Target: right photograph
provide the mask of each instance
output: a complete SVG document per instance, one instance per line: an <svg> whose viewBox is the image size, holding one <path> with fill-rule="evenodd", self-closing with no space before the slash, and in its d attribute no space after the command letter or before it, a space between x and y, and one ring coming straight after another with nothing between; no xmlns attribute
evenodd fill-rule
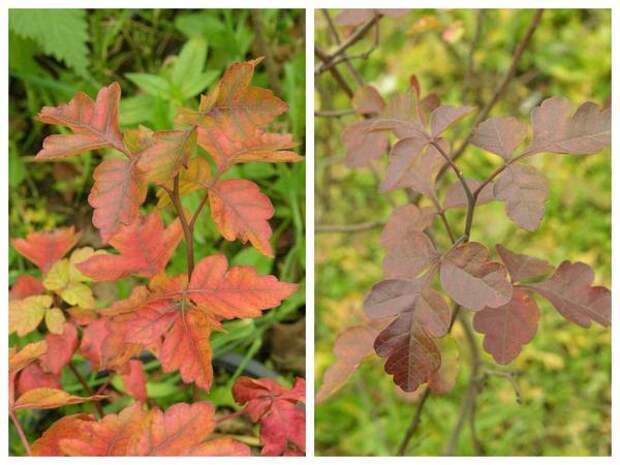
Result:
<svg viewBox="0 0 620 465"><path fill-rule="evenodd" d="M315 455L326 456L607 456L611 455L611 12L607 9L460 9L438 10L357 9L353 10L316 10L315 17L315 374Z"/></svg>

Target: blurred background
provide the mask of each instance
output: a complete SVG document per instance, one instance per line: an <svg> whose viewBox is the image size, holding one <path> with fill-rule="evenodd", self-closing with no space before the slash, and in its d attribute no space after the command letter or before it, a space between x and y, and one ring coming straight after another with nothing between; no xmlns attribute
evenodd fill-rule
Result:
<svg viewBox="0 0 620 465"><path fill-rule="evenodd" d="M121 122L122 128L144 125L152 129L170 129L178 106L197 108L199 96L217 81L230 63L266 56L254 75L253 84L272 90L289 104L289 110L274 123L272 131L293 133L299 154L305 154L305 15L304 10L97 10L11 10L9 15L10 159L9 168L10 238L23 237L29 232L73 224L83 232L81 246L101 247L99 236L91 223L92 211L86 200L92 184L92 170L106 154L99 151L55 163L33 163L45 135L66 130L36 122L32 119L44 105L57 105L69 101L78 90L94 97L99 88L117 80L122 87ZM222 240L207 211L200 215L195 232L196 260L221 250L234 265L254 265L261 274L274 274L284 281L301 283L299 291L279 307L258 318L225 323L228 333L218 333L212 337L216 370L214 386L208 394L198 393L201 397L212 401L223 412L235 408L230 389L238 375L273 376L289 386L295 376L303 376L305 368L305 246L304 229L305 207L305 163L289 164L251 163L232 167L226 176L255 180L277 209L270 223L274 231L275 259L265 257L249 246ZM147 362L149 398L163 409L175 402L192 401L192 388L181 383L178 373L162 374L156 359ZM82 410L80 406L42 412L20 412L20 419L31 439L38 437L58 416ZM95 291L100 307L126 296L136 280L124 279L117 285L96 285ZM32 265L10 248L10 285L18 274L37 273ZM185 271L185 248L181 244L168 266L169 275ZM81 385L67 372L61 382L67 391L80 394ZM183 198L184 207L195 210L202 194L197 192ZM22 455L23 451L15 431L11 429L11 454ZM10 344L20 346L42 336L34 332L24 338L11 337ZM131 399L120 395L105 412L117 411ZM94 388L104 383L105 376L91 376L88 382ZM151 208L156 202L155 189L151 189L144 207ZM246 432L252 425L234 424L237 434L257 435ZM163 210L167 222L173 218L170 210ZM78 367L87 362L77 356Z"/></svg>
<svg viewBox="0 0 620 465"><path fill-rule="evenodd" d="M516 403L514 389L507 380L493 376L478 398L477 432L487 455L610 455L611 355L611 331L596 325L587 330L569 323L540 298L541 319L536 337L508 368L517 371L523 404ZM350 170L343 163L345 151L340 139L344 127L360 119L356 116L324 117L333 110L345 114L352 108L350 99L327 71L316 77L315 108L321 116L315 116L316 194L316 387L320 385L324 370L335 360L331 349L337 335L346 328L362 321L362 302L370 287L382 278L383 251L378 241L382 225L394 208L407 202L406 191L378 194L378 185L384 171L386 156L371 168ZM532 10L418 10L399 18L382 17L377 37L374 30L349 50L349 54L365 56L351 61L366 83L374 85L384 97L408 89L410 74L416 73L424 93L436 92L445 104L481 106L488 101L511 62L513 52L533 18ZM500 242L514 250L545 258L556 266L564 259L587 262L595 270L597 283L611 286L611 182L610 149L589 157L541 155L529 161L549 178L550 192L542 225L533 234L518 228L506 218L503 205L496 201L478 208L472 237L490 246ZM518 66L516 76L490 116L514 116L527 121L532 108L551 95L567 96L576 105L588 100L608 104L611 94L611 19L609 10L560 10L545 10L542 20ZM316 408L316 453L320 455L394 455L416 407L396 392L391 377L383 372L383 361L373 355L338 393ZM457 415L468 374L467 363L462 363L455 388L447 395L429 397L420 426L408 450L415 455L438 455L446 443ZM481 179L497 167L498 159L470 145L459 163L467 177ZM316 45L328 52L337 49L324 12L316 11ZM461 434L456 455L472 455L474 451L468 426ZM468 118L451 132L452 144L457 145L475 118ZM343 63L337 67L354 91L358 85ZM464 210L449 211L449 221L462 222ZM456 179L450 172L438 184L439 192ZM344 41L354 28L336 26ZM353 230L332 232L345 224ZM336 10L328 12L332 20L340 11ZM455 326L456 340L463 336Z"/></svg>

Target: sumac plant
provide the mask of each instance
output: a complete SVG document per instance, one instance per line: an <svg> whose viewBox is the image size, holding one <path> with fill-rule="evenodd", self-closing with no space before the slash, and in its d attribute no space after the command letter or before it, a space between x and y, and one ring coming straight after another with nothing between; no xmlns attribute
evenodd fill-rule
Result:
<svg viewBox="0 0 620 465"><path fill-rule="evenodd" d="M211 218L225 240L248 242L263 255L274 256L269 221L275 210L270 200L253 181L223 177L234 164L248 162L297 162L303 159L291 150L295 145L291 135L266 132L265 127L288 106L269 90L250 85L258 60L230 65L219 82L200 101L199 109L180 108L175 121L177 129L156 132L143 127L121 131L119 125L120 87L116 82L100 90L95 100L80 91L68 104L42 108L37 120L70 129L67 133L47 136L36 161L61 160L88 151L111 148L120 156L106 157L93 171L94 184L87 200L94 210L92 221L105 245L104 249L76 248L81 236L73 227L33 233L12 242L14 249L39 268L41 280L29 275L19 276L10 292L10 332L29 337L22 347L10 347L10 415L27 452L33 455L250 455L250 447L232 437L213 433L220 423L243 413L259 426L263 455L302 455L305 451L304 409L305 381L299 377L291 390L270 379L237 378L231 394L243 410L217 419L212 403L200 400L200 390L208 392L214 383L211 337L227 320L253 318L277 306L295 292L299 285L280 281L274 276L262 276L251 266L230 266L224 254L207 255L194 265L194 225L208 203ZM194 385L194 403L176 403L162 411L147 396L142 355L149 352L157 358L164 373L178 371L183 383ZM98 414L82 413L61 417L30 445L15 414L21 409L53 409L67 405L93 402ZM108 413L108 401L120 396L107 382L95 392L72 363L74 354L89 360L92 377L102 372L121 375L125 392L134 397L134 402L117 413ZM93 295L92 283L115 282L130 276L135 284L127 298L101 308ZM166 273L167 263L183 239L187 253L187 272L173 276ZM84 397L63 391L61 372L70 369L83 385ZM192 213L182 206L182 197L195 190L204 193L198 207ZM158 189L159 204L146 213L143 207L150 185ZM169 207L177 218L166 226L159 211Z"/></svg>
<svg viewBox="0 0 620 465"><path fill-rule="evenodd" d="M588 102L576 108L564 97L549 97L532 111L530 125L513 117L491 117L474 128L470 143L498 157L497 169L473 179L464 178L444 133L474 110L470 107L443 105L435 94L422 96L417 78L412 75L410 89L386 102L373 86L361 86L352 98L354 110L365 119L346 128L343 137L348 167L364 167L388 152L391 133L397 139L389 151L387 168L380 186L380 192L409 189L415 192L414 201L394 209L381 234L381 243L387 252L383 263L384 279L373 286L363 303L368 323L346 329L336 340L334 350L336 361L325 373L317 400L322 401L334 393L367 356L374 352L384 360L384 370L405 393L417 393L418 407L400 450L402 454L413 431L417 428L424 403L430 394L446 394L455 383L455 340L449 336L456 320L461 323L474 360L467 403L461 417L471 415L482 372L474 330L484 335L483 347L498 364L510 364L536 335L539 317L538 299L545 299L565 319L586 329L594 322L607 328L611 321L611 294L609 289L594 284L594 272L585 263L566 260L555 266L539 257L532 257L498 244L483 244L484 238L471 238L477 206L491 202L502 202L509 219L517 226L530 231L536 230L542 219L548 194L548 183L544 174L527 162L533 157L547 154L583 156L599 152L610 143L610 110ZM451 171L457 180L439 195L435 180L443 169ZM450 223L445 212L450 209L465 209L463 228ZM447 234L449 247L441 250L437 247L439 234ZM442 229L431 230L434 223Z"/></svg>

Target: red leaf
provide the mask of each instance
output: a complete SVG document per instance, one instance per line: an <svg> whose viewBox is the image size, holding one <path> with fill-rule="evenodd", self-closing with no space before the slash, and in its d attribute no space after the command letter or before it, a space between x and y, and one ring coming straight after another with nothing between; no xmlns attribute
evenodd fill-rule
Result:
<svg viewBox="0 0 620 465"><path fill-rule="evenodd" d="M269 242L272 232L267 220L273 216L275 210L268 197L260 192L259 188L254 182L238 179L218 181L209 191L209 202L213 219L223 237L230 241L238 239L243 243L250 241L255 248L265 255L273 257L273 250Z"/></svg>
<svg viewBox="0 0 620 465"><path fill-rule="evenodd" d="M497 363L508 364L516 358L521 350L522 346L530 342L536 334L539 316L538 308L535 302L524 289L516 287L510 302L498 308L486 308L475 314L473 322L475 330L485 335L484 344L484 349L491 354Z"/></svg>
<svg viewBox="0 0 620 465"><path fill-rule="evenodd" d="M512 281L519 281L550 273L554 268L546 261L533 257L513 252L499 244L496 245L496 249L503 263L504 263L510 274Z"/></svg>
<svg viewBox="0 0 620 465"><path fill-rule="evenodd" d="M59 335L53 334L48 334L44 337L47 344L48 350L41 358L41 365L45 370L55 374L59 374L64 366L69 363L73 354L77 348L78 342L78 338L77 331L74 325L70 323L65 323L63 333Z"/></svg>
<svg viewBox="0 0 620 465"><path fill-rule="evenodd" d="M46 373L41 367L40 363L32 363L26 367L19 373L17 378L16 393L20 395L33 389L46 387L49 388L62 389L60 382L60 377L58 374Z"/></svg>
<svg viewBox="0 0 620 465"><path fill-rule="evenodd" d="M385 107L385 102L375 87L369 85L365 85L357 89L352 99L353 108L360 114L370 114L370 115L382 113Z"/></svg>
<svg viewBox="0 0 620 465"><path fill-rule="evenodd" d="M233 267L229 269L226 257L222 255L212 255L205 258L198 263L193 272L189 286L188 295L199 307L210 314L224 319L239 318L251 318L259 316L263 310L275 307L297 290L297 284L287 283L278 281L274 276L262 276L257 274L254 268L246 266Z"/></svg>
<svg viewBox="0 0 620 465"><path fill-rule="evenodd" d="M196 130L190 130L186 131L178 130L171 130L169 131L162 131L153 133L150 145L138 154L137 168L144 173L147 179L155 184L162 185L166 184L178 174L182 167L187 166L190 157L195 150L196 140Z"/></svg>
<svg viewBox="0 0 620 465"><path fill-rule="evenodd" d="M39 160L44 160L64 158L87 151L108 147L114 148L124 153L126 151L118 125L118 109L121 91L120 86L116 82L100 90L95 101L82 92L78 92L71 101L67 104L56 107L44 107L37 117L41 122L69 127L75 133L71 135L53 135L46 138L43 143L43 149L35 156Z"/></svg>
<svg viewBox="0 0 620 465"><path fill-rule="evenodd" d="M40 268L43 273L46 273L56 261L60 260L65 254L75 246L80 237L80 233L76 233L74 227L56 229L49 232L35 232L31 233L24 239L19 238L12 241L12 245L18 252Z"/></svg>
<svg viewBox="0 0 620 465"><path fill-rule="evenodd" d="M153 276L162 271L175 250L182 237L181 225L178 219L165 229L158 210L155 210L145 218L139 219L130 225L121 227L117 234L110 239L110 244L119 251L121 255L113 255L109 254L95 255L76 265L82 273L97 281L114 281L132 275L147 277Z"/></svg>
<svg viewBox="0 0 620 465"><path fill-rule="evenodd" d="M41 294L45 293L45 288L39 280L29 275L19 275L17 278L9 293L9 300L20 300L30 296Z"/></svg>
<svg viewBox="0 0 620 465"><path fill-rule="evenodd" d="M504 170L495 182L494 193L496 198L505 202L507 215L520 226L531 231L537 229L544 214L544 208L548 195L548 185L546 177L535 168L530 166L513 164Z"/></svg>
<svg viewBox="0 0 620 465"><path fill-rule="evenodd" d="M290 442L305 453L305 411L296 404L300 402L305 402L305 381L301 378L296 378L295 383L292 389L287 389L272 380L265 378L255 380L247 377L239 377L233 387L233 396L236 402L245 406L245 410L253 421L261 421L261 440L263 447L261 454L273 456L284 454L288 448L286 443Z"/></svg>
<svg viewBox="0 0 620 465"><path fill-rule="evenodd" d="M611 324L611 291L603 286L591 286L595 275L589 266L581 262L563 261L552 276L541 283L526 286L534 290L544 297L568 320L583 327L590 327L592 320L606 327Z"/></svg>
<svg viewBox="0 0 620 465"><path fill-rule="evenodd" d="M120 373L125 391L140 402L145 404L147 400L146 379L142 362L138 360L130 360L128 363L128 373Z"/></svg>
<svg viewBox="0 0 620 465"><path fill-rule="evenodd" d="M513 117L499 117L495 118L491 118L481 123L475 130L471 139L471 143L483 149L500 156L507 161L511 159L514 151L524 140L527 135L528 127L526 124Z"/></svg>
<svg viewBox="0 0 620 465"><path fill-rule="evenodd" d="M94 370L106 368L117 371L124 369L130 358L136 355L142 350L142 346L138 343L126 342L122 334L112 330L110 321L106 318L100 318L89 325L84 329L80 346L80 353L92 363Z"/></svg>
<svg viewBox="0 0 620 465"><path fill-rule="evenodd" d="M296 145L291 134L278 134L266 132L256 127L248 130L242 137L234 131L215 126L206 128L199 127L197 131L198 144L208 152L215 162L219 173L223 172L229 167L237 163L252 162L296 162L304 159L294 152L285 149L291 148Z"/></svg>
<svg viewBox="0 0 620 465"><path fill-rule="evenodd" d="M363 359L374 353L374 341L379 331L368 325L359 325L348 328L338 336L334 344L333 352L336 357L336 362L325 371L323 377L323 381L318 391L316 400L318 404L324 401L336 392L355 371Z"/></svg>
<svg viewBox="0 0 620 465"><path fill-rule="evenodd" d="M481 244L473 242L468 242L457 246L444 255L440 267L440 274L442 287L456 302L466 308L477 311L487 307L497 308L508 303L512 296L513 289L511 284L508 280L506 268L502 264L490 261L488 250Z"/></svg>
<svg viewBox="0 0 620 465"><path fill-rule="evenodd" d="M93 174L94 183L88 198L88 202L94 210L92 222L94 226L99 229L102 240L107 243L118 231L122 227L133 223L139 218L139 208L145 200L147 192L147 185L144 173L137 169L135 160L113 159L107 159L97 166Z"/></svg>
<svg viewBox="0 0 620 465"><path fill-rule="evenodd" d="M575 113L571 116L571 104L565 97L552 97L542 102L540 106L534 109L532 113L533 140L525 152L529 154L544 152L579 155L596 153L610 144L611 134L611 108L602 109L590 102L583 103Z"/></svg>

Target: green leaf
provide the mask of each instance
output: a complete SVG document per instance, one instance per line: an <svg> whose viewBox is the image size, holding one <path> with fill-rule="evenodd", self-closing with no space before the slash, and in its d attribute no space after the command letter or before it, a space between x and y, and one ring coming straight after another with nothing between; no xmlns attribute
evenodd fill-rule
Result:
<svg viewBox="0 0 620 465"><path fill-rule="evenodd" d="M201 75L206 62L207 54L207 42L202 38L196 37L189 40L183 47L172 68L171 77L172 84L183 91L188 82L190 83L199 79Z"/></svg>
<svg viewBox="0 0 620 465"><path fill-rule="evenodd" d="M165 79L156 75L145 73L127 73L124 75L146 93L153 96L160 97L170 96L170 83Z"/></svg>
<svg viewBox="0 0 620 465"><path fill-rule="evenodd" d="M186 81L182 87L181 92L184 99L188 99L194 97L202 92L218 78L220 72L216 70L210 70L203 73L196 78L192 81Z"/></svg>
<svg viewBox="0 0 620 465"><path fill-rule="evenodd" d="M42 49L45 53L53 56L75 70L76 73L83 77L88 77L88 50L87 46L88 36L87 23L84 10L66 9L9 9L9 28L15 33L25 38L33 39Z"/></svg>

